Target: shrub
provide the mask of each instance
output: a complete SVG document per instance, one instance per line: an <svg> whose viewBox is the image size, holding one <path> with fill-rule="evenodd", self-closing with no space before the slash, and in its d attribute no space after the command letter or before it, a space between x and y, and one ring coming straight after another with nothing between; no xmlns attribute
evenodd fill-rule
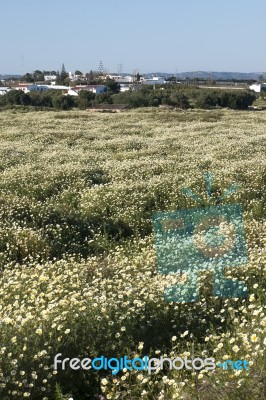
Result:
<svg viewBox="0 0 266 400"><path fill-rule="evenodd" d="M79 91L77 103L79 109L85 110L86 109L92 105L95 98L95 94L89 91L85 90L80 90L82 91Z"/></svg>
<svg viewBox="0 0 266 400"><path fill-rule="evenodd" d="M237 110L244 110L248 108L248 106L252 105L256 98L256 95L250 91L244 91L240 90L236 91L230 90L232 91L222 91L224 90L216 91L211 91L206 90L201 93L196 101L196 106L200 108L213 108L218 106L226 108L226 107Z"/></svg>

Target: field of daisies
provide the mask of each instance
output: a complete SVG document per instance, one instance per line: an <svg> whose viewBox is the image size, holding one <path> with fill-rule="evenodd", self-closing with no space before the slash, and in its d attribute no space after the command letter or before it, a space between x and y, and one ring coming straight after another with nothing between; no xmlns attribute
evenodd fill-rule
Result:
<svg viewBox="0 0 266 400"><path fill-rule="evenodd" d="M8 110L0 113L0 215L0 396L1 400L20 400L27 398L34 400L92 399L161 400L261 400L266 398L265 380L266 278L266 112L204 111L197 110L179 111L163 110L148 108L116 114L80 111L58 112L30 112L26 110ZM192 209L200 206L183 192L183 188L189 188L203 199L201 207L208 206L204 175L207 171L213 173L212 202L235 182L238 190L224 199L223 204L242 203L248 258L248 262L243 265L226 269L226 277L243 281L248 291L246 298L225 298L212 296L212 272L201 272L199 278L200 296L197 302L164 301L164 289L181 277L159 274L152 219L155 212ZM145 371L122 371L115 375L109 370L54 370L54 356L61 352L64 358L133 357L213 357L216 361L243 360L249 361L249 369L171 370L166 366L149 374Z"/></svg>

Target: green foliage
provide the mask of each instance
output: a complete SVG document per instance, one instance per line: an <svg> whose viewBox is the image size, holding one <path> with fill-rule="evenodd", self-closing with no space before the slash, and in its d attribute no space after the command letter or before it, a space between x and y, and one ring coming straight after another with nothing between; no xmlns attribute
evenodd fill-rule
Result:
<svg viewBox="0 0 266 400"><path fill-rule="evenodd" d="M95 95L93 92L86 90L80 90L79 93L77 103L79 109L84 110L91 106L93 104L93 100L95 100Z"/></svg>
<svg viewBox="0 0 266 400"><path fill-rule="evenodd" d="M129 91L115 95L112 98L114 104L129 104L132 108L145 107L154 106L152 107L157 107L162 104L176 106L174 107L186 109L190 107L189 99L187 95L182 92L178 91L174 91L167 89L157 89L155 90L151 87L143 87L136 91Z"/></svg>
<svg viewBox="0 0 266 400"><path fill-rule="evenodd" d="M31 75L33 74L27 73L22 77L22 80L26 82L33 83L34 81L34 77Z"/></svg>
<svg viewBox="0 0 266 400"><path fill-rule="evenodd" d="M55 393L54 400L64 400L64 397L62 393L60 385L57 382L55 389Z"/></svg>
<svg viewBox="0 0 266 400"><path fill-rule="evenodd" d="M78 98L70 99L68 96L62 97L60 92L36 93L32 93L26 94L19 92L19 94L12 91L0 98L0 107L15 105L31 106L43 108L52 108L64 110L68 110L76 106L80 109L85 109L94 104L99 104L103 103L112 104L122 104L129 105L133 108L146 107L157 107L161 105L167 105L182 109L186 109L195 107L209 109L218 107L221 108L228 108L238 110L246 110L256 100L256 96L252 91L234 90L221 90L201 89L194 87L183 87L175 85L166 85L163 87L154 89L152 86L139 86L137 90L130 90L124 93L119 92L119 85L113 80L106 81L109 91L105 93L96 95L88 91L80 91Z"/></svg>
<svg viewBox="0 0 266 400"><path fill-rule="evenodd" d="M108 91L114 94L115 93L119 93L120 89L120 84L118 83L113 79L106 79L105 83L105 87L106 86Z"/></svg>
<svg viewBox="0 0 266 400"><path fill-rule="evenodd" d="M189 98L184 93L180 92L176 92L172 94L171 93L169 100L169 104L178 108L187 109L190 107Z"/></svg>
<svg viewBox="0 0 266 400"><path fill-rule="evenodd" d="M77 105L76 103L77 99L72 96L66 95L62 95L62 93L57 91L43 92L42 93L33 91L26 94L23 91L13 90L0 98L0 107L11 106L31 106L42 109L50 108L54 108L58 110L69 110ZM82 105L82 100L80 104Z"/></svg>
<svg viewBox="0 0 266 400"><path fill-rule="evenodd" d="M60 75L59 75L57 80L57 84L62 85L68 85L69 83L69 76L65 69L65 67L63 63L62 67Z"/></svg>
<svg viewBox="0 0 266 400"><path fill-rule="evenodd" d="M90 72L86 74L87 83L90 84L94 84L92 85L99 84L104 84L102 77L103 76L99 76L98 73L91 70L90 71Z"/></svg>
<svg viewBox="0 0 266 400"><path fill-rule="evenodd" d="M31 99L29 95L24 93L22 90L11 90L4 96L4 100L7 105L18 105L27 106L31 104Z"/></svg>
<svg viewBox="0 0 266 400"><path fill-rule="evenodd" d="M66 394L64 395L62 391L62 389L59 383L56 383L55 386L55 393L53 399L54 400L70 400L68 399L73 398L71 394Z"/></svg>
<svg viewBox="0 0 266 400"><path fill-rule="evenodd" d="M202 90L196 102L196 106L200 108L209 108L220 107L229 108L237 110L244 110L248 108L248 106L252 105L256 98L256 96L253 92L249 91L244 91L240 90L236 91L231 90L229 91L222 90L218 91Z"/></svg>
<svg viewBox="0 0 266 400"><path fill-rule="evenodd" d="M113 103L112 94L110 93L104 93L100 94L96 94L95 99L93 102L93 104L103 104L101 103L107 104L111 104Z"/></svg>
<svg viewBox="0 0 266 400"><path fill-rule="evenodd" d="M73 96L67 95L62 96L62 94L58 93L56 93L52 98L53 106L55 109L62 110L69 110L75 106L75 99Z"/></svg>
<svg viewBox="0 0 266 400"><path fill-rule="evenodd" d="M53 96L57 93L45 92L35 92L33 91L29 93L29 95L31 99L31 105L35 107L45 108L52 108L54 107L53 102Z"/></svg>
<svg viewBox="0 0 266 400"><path fill-rule="evenodd" d="M44 72L43 72L39 70L36 70L32 73L26 73L22 78L23 81L26 82L32 83L36 81L36 82L40 81L44 81Z"/></svg>
<svg viewBox="0 0 266 400"><path fill-rule="evenodd" d="M44 81L44 74L43 72L39 70L35 70L33 74L34 80L34 81L38 82L39 81Z"/></svg>

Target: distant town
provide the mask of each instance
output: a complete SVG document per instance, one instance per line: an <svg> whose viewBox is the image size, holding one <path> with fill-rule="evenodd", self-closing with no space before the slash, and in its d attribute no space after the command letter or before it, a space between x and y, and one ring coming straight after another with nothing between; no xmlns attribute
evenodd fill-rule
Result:
<svg viewBox="0 0 266 400"><path fill-rule="evenodd" d="M154 73L142 74L135 70L131 74L119 72L115 73L106 72L100 62L99 70L85 73L78 70L68 73L63 63L61 71L44 71L38 70L19 76L0 76L0 109L19 106L48 110L46 109L69 110L75 108L86 110L120 111L128 108L149 107L165 107L177 109L202 108L220 108L244 109L253 108L265 109L266 73L254 74L228 73L208 73L200 72L176 74Z"/></svg>
<svg viewBox="0 0 266 400"><path fill-rule="evenodd" d="M51 90L61 91L63 95L77 96L81 90L86 90L96 94L101 94L106 92L110 89L111 82L117 83L117 87L111 87L116 92L124 92L137 89L142 85L162 86L168 84L173 84L195 86L199 86L219 88L250 89L257 93L266 90L266 73L234 73L226 72L222 73L214 72L210 73L201 71L176 74L157 73L141 74L136 70L131 74L115 73L108 73L104 71L102 63L100 61L99 70L86 73L77 70L73 73L67 72L63 63L61 72L57 71L43 71L39 70L23 75L0 75L0 95L4 95L11 90L20 90L25 93L36 92L45 92Z"/></svg>

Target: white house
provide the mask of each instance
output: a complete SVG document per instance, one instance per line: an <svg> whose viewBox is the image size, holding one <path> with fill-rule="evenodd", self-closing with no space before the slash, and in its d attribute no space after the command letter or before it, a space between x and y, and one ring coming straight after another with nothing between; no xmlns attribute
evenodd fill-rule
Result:
<svg viewBox="0 0 266 400"><path fill-rule="evenodd" d="M32 92L45 92L49 90L47 86L45 85L39 85L33 84L35 85L28 86L28 89L27 87L25 93Z"/></svg>
<svg viewBox="0 0 266 400"><path fill-rule="evenodd" d="M79 80L84 79L87 77L83 74L77 74L70 72L67 74L69 75L69 79L72 81L76 81Z"/></svg>
<svg viewBox="0 0 266 400"><path fill-rule="evenodd" d="M130 75L125 76L119 75L114 75L108 74L110 75L106 75L105 79L112 79L119 83L123 83L126 82L130 83L134 82L134 77Z"/></svg>
<svg viewBox="0 0 266 400"><path fill-rule="evenodd" d="M0 87L0 95L5 95L8 91L12 90L8 87Z"/></svg>
<svg viewBox="0 0 266 400"><path fill-rule="evenodd" d="M49 90L53 90L68 91L69 89L69 87L68 86L56 85L43 85L24 83L19 83L18 85L12 88L13 89L17 90L21 90L25 93L34 92L45 92Z"/></svg>
<svg viewBox="0 0 266 400"><path fill-rule="evenodd" d="M259 93L263 91L266 91L266 83L261 83L259 84L257 83L252 85L248 88L256 92L257 93Z"/></svg>
<svg viewBox="0 0 266 400"><path fill-rule="evenodd" d="M25 92L25 93L27 92L27 88L33 84L27 83L19 83L15 86L11 88L14 90L21 90Z"/></svg>
<svg viewBox="0 0 266 400"><path fill-rule="evenodd" d="M21 90L25 93L32 92L32 91L37 92L41 92L46 91L48 90L48 86L44 85L39 85L27 83L19 83L18 85L12 88L13 89L17 90Z"/></svg>
<svg viewBox="0 0 266 400"><path fill-rule="evenodd" d="M107 76L106 74L106 79L112 79L116 81L117 82L121 82L123 81L123 77L120 75L114 75L108 74Z"/></svg>
<svg viewBox="0 0 266 400"><path fill-rule="evenodd" d="M56 81L57 77L56 75L45 75L44 78L45 81Z"/></svg>
<svg viewBox="0 0 266 400"><path fill-rule="evenodd" d="M105 92L106 92L106 86L104 85L77 85L71 89L78 93L79 91L84 90L90 91L96 94L101 94Z"/></svg>

